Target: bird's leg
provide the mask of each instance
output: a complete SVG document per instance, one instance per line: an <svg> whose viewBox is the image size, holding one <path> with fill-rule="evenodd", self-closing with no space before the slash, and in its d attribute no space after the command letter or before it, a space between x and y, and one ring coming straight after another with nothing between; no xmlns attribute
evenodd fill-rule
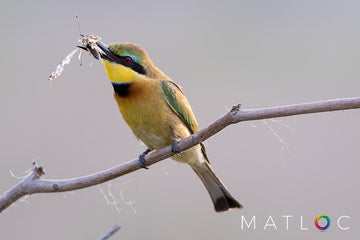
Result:
<svg viewBox="0 0 360 240"><path fill-rule="evenodd" d="M139 158L139 165L143 168L148 169L148 167L146 167L145 162L145 157L150 151L151 153L151 149L147 148L149 149L146 149L141 155L140 153L138 160Z"/></svg>
<svg viewBox="0 0 360 240"><path fill-rule="evenodd" d="M172 143L171 148L172 146L172 152L176 154L177 156L180 152L178 148L178 140L173 140Z"/></svg>

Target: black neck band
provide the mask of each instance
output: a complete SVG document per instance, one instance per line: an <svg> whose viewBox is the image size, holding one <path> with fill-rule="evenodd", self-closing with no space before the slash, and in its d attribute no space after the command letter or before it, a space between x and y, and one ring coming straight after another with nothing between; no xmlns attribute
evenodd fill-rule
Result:
<svg viewBox="0 0 360 240"><path fill-rule="evenodd" d="M114 90L115 94L120 97L125 97L129 95L130 91L131 83L116 83L112 82L112 83Z"/></svg>

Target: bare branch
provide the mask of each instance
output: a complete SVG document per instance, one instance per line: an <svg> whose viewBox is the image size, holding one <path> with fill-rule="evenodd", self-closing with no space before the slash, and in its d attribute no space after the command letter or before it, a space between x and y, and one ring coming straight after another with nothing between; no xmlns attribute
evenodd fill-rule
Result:
<svg viewBox="0 0 360 240"><path fill-rule="evenodd" d="M105 240L109 238L114 234L120 229L120 226L116 224L103 235L98 239L101 240Z"/></svg>
<svg viewBox="0 0 360 240"><path fill-rule="evenodd" d="M360 108L360 97L354 98L340 99L284 106L259 109L240 110L240 105L236 105L227 113L205 128L178 142L178 150L184 151L196 145L214 135L229 125L244 121L257 120L282 117L303 114L352 109ZM39 193L62 192L75 190L92 186L108 181L139 169L141 168L138 162L138 158L105 170L85 176L69 179L39 179L44 173L41 167L35 167L33 171L15 186L0 196L0 213L17 200L22 197L29 194ZM150 152L145 158L145 163L148 166L170 157L174 154L171 149L171 145L156 151Z"/></svg>

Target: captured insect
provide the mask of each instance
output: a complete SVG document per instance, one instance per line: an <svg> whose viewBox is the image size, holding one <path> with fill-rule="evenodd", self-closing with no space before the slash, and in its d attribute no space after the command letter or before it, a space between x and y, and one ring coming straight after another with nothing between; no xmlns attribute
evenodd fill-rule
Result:
<svg viewBox="0 0 360 240"><path fill-rule="evenodd" d="M80 37L79 42L83 45L77 47L87 51L96 59L98 60L100 59L100 55L99 50L101 51L99 47L96 44L96 42L101 40L101 37L100 37L96 35L85 35L81 34L79 17L78 16L76 13L75 16L77 20Z"/></svg>
<svg viewBox="0 0 360 240"><path fill-rule="evenodd" d="M87 51L96 59L99 60L100 58L99 48L96 44L96 42L101 40L101 37L100 37L96 35L86 35L80 34L81 37L79 41L81 42L82 46L77 46L77 47Z"/></svg>
<svg viewBox="0 0 360 240"><path fill-rule="evenodd" d="M96 35L85 35L81 34L80 29L80 25L78 15L76 14L75 16L78 22L80 38L79 41L82 44L79 46L65 57L60 63L57 67L55 71L49 76L48 81L51 81L60 76L64 69L65 65L70 63L71 60L78 51L79 51L79 55L80 65L82 65L82 50L88 51L90 55L92 55L95 59L99 60L102 51L96 44L96 42L101 40L101 37L100 37Z"/></svg>

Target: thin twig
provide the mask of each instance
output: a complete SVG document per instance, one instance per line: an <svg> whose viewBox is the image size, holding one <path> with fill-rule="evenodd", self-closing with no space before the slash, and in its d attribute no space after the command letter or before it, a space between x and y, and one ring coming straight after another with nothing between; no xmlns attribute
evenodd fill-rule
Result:
<svg viewBox="0 0 360 240"><path fill-rule="evenodd" d="M120 226L116 224L97 240L105 240L109 238L114 234L120 229Z"/></svg>
<svg viewBox="0 0 360 240"><path fill-rule="evenodd" d="M244 121L257 120L282 117L303 114L352 109L360 108L360 97L354 98L340 99L292 105L259 109L240 110L240 105L236 105L227 113L205 128L178 142L178 150L184 151L196 145L214 135L229 125ZM36 166L30 174L0 197L0 212L1 212L20 198L26 195L37 193L43 193L71 191L96 185L113 179L137 170L141 168L138 162L138 158L105 170L79 178L53 180L40 178L44 173L42 168ZM145 162L147 166L151 165L162 160L170 157L174 154L171 149L171 145L156 151L150 152L145 158Z"/></svg>

